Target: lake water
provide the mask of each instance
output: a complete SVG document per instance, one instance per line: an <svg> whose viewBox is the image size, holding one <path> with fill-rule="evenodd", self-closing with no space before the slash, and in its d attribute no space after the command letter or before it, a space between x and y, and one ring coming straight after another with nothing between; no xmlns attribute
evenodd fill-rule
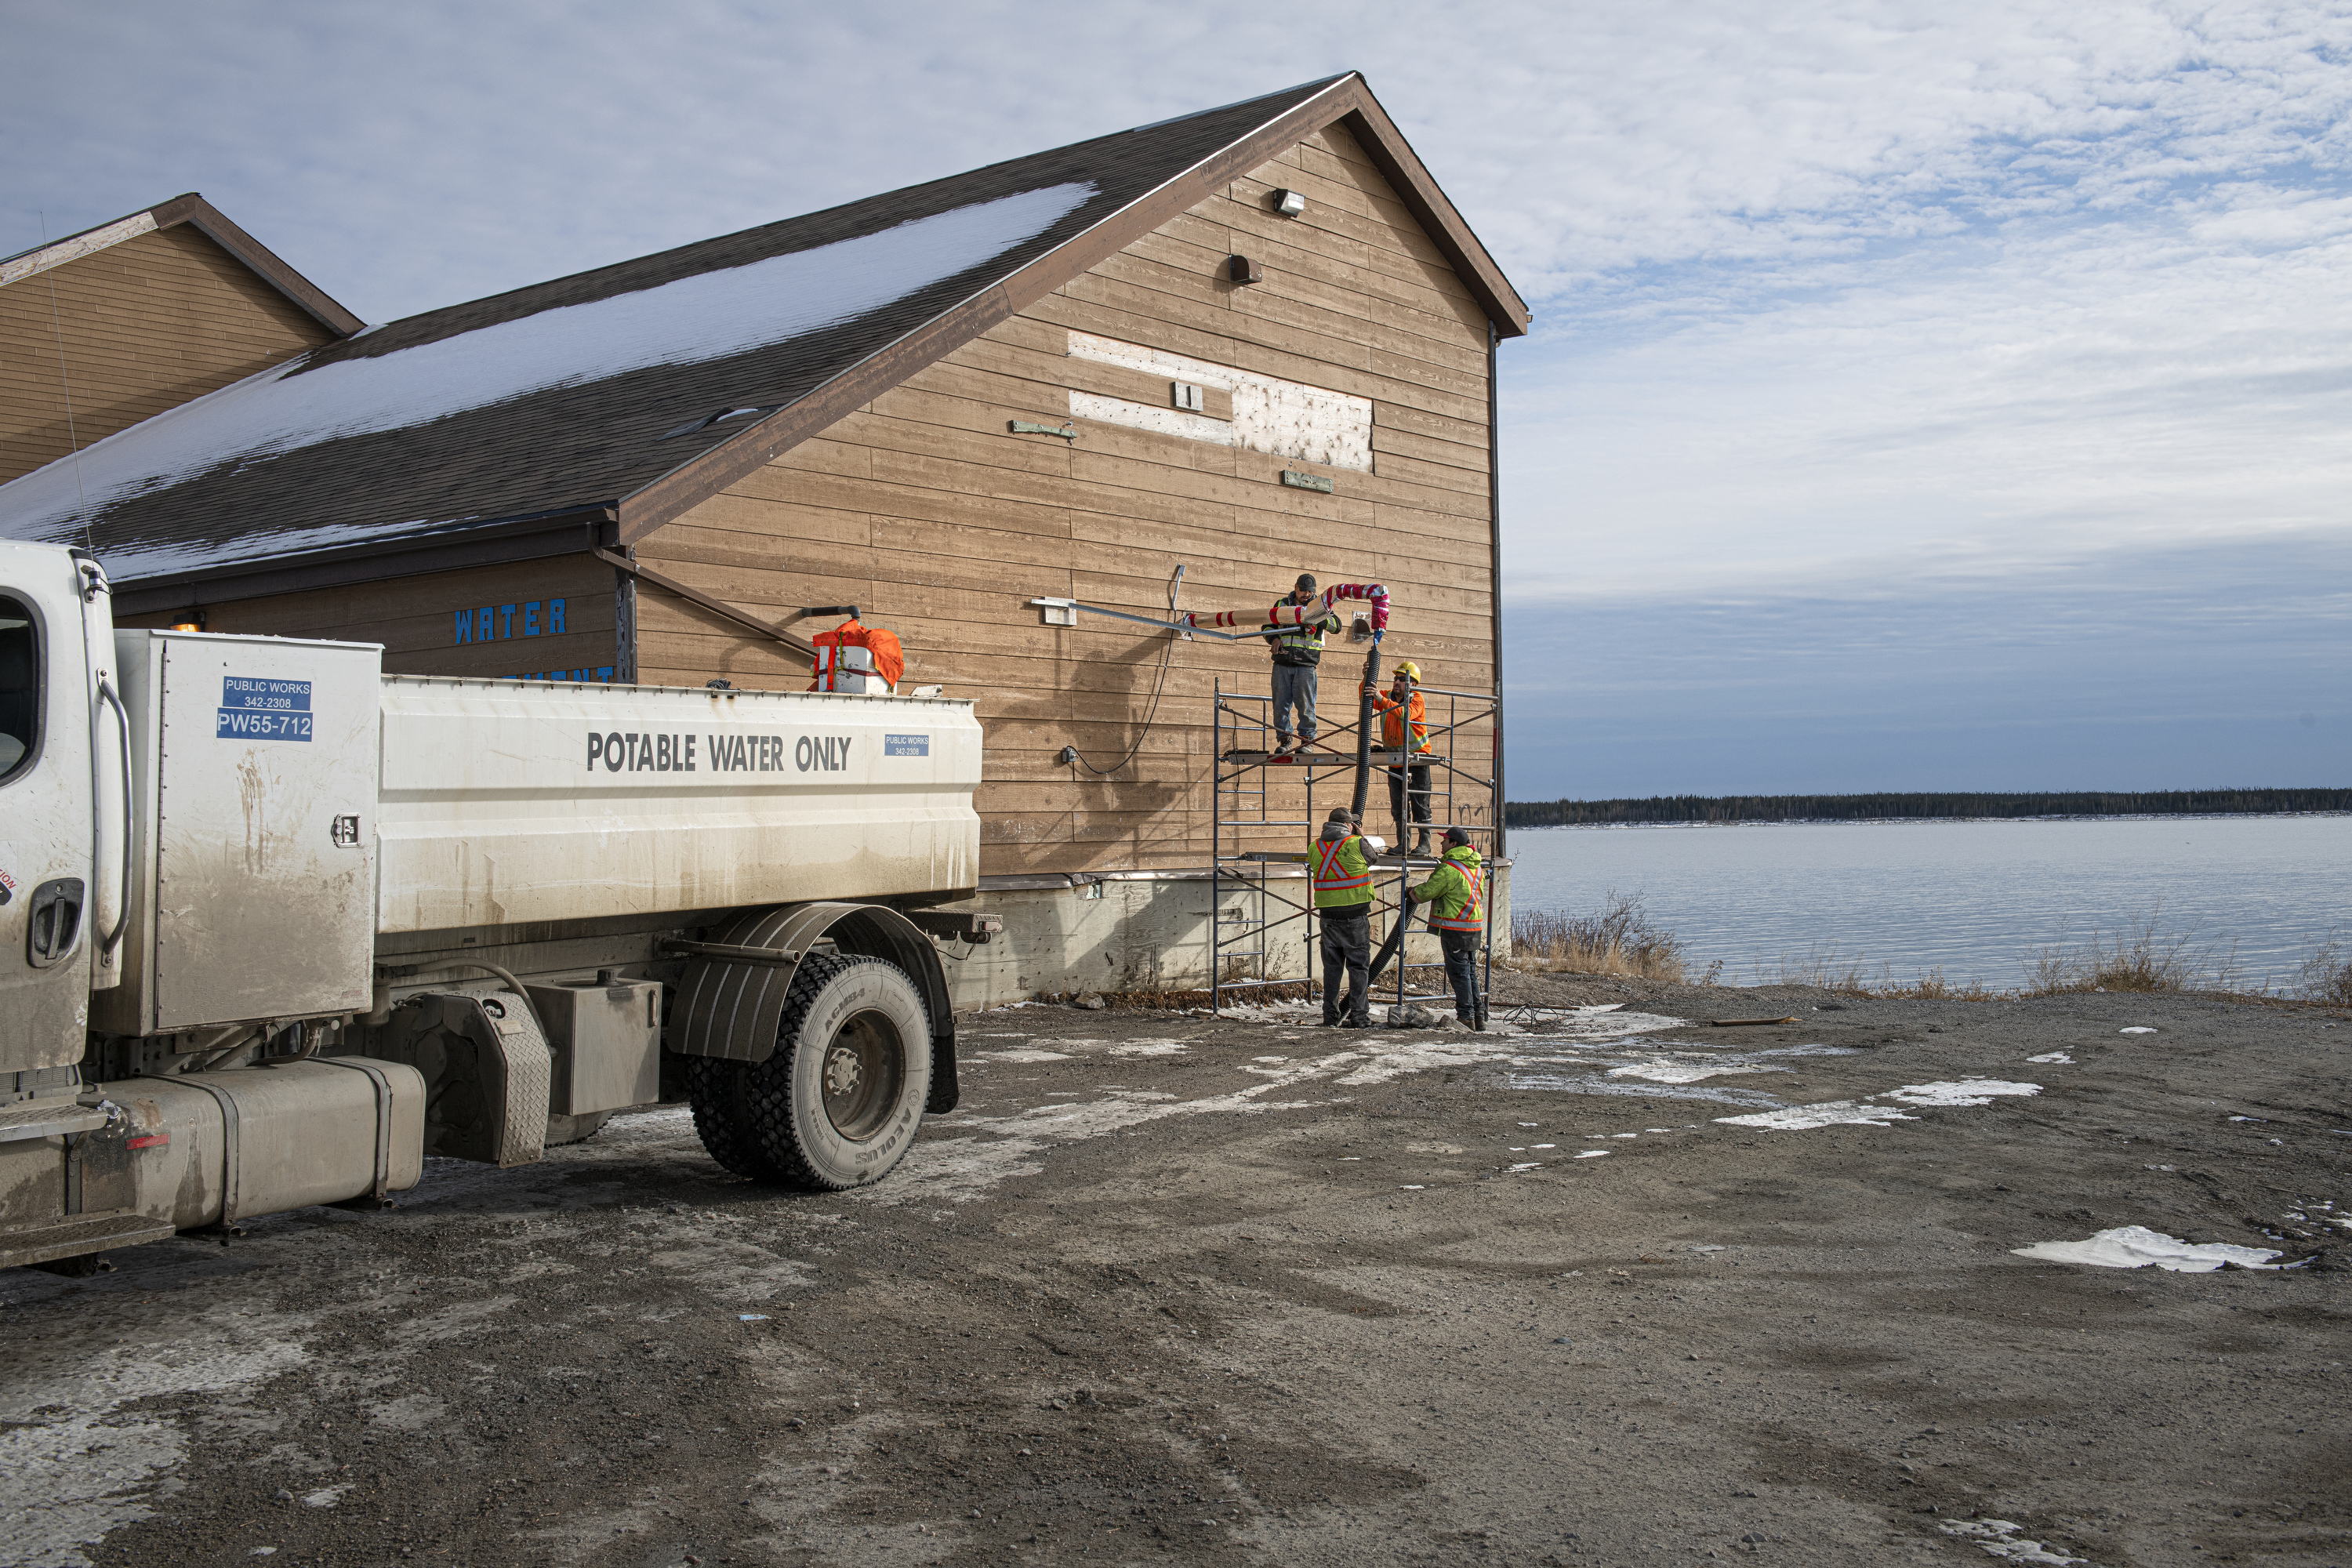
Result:
<svg viewBox="0 0 2352 1568"><path fill-rule="evenodd" d="M1726 984L1753 984L1811 954L1864 963L1874 981L1886 965L1898 984L1941 965L1946 980L2013 988L2042 948L2116 933L2156 913L2159 932L2191 936L2191 951L2224 955L2233 942L2243 984L2283 985L2333 930L2352 939L2352 816L1935 822L1741 824L1514 829L1509 835L1514 909L1595 912L1610 891L1641 894L1653 921L1683 938L1700 969L1720 958Z"/></svg>

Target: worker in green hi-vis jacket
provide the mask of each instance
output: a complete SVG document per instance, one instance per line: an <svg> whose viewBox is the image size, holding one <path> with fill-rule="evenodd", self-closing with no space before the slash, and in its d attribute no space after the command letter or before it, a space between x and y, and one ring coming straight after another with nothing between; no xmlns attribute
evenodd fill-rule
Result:
<svg viewBox="0 0 2352 1568"><path fill-rule="evenodd" d="M1373 898L1372 877L1366 842L1360 836L1351 809L1334 807L1309 855L1314 902L1320 929L1320 950L1324 967L1323 1023L1326 1026L1372 1027L1370 1012L1370 913ZM1338 992L1343 972L1348 984L1344 1020Z"/></svg>
<svg viewBox="0 0 2352 1568"><path fill-rule="evenodd" d="M1456 1005L1457 1017L1471 1029L1484 1030L1487 1012L1478 994L1475 961L1485 926L1485 872L1482 859L1465 829L1458 826L1447 829L1438 868L1427 880L1409 889L1407 896L1414 905L1428 909L1428 929L1438 934L1448 979Z"/></svg>

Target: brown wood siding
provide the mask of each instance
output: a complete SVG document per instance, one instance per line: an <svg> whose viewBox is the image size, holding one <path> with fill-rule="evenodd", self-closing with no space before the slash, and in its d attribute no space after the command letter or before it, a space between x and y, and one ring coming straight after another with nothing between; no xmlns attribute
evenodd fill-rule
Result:
<svg viewBox="0 0 2352 1568"><path fill-rule="evenodd" d="M491 678L551 675L591 679L614 666L615 572L592 556L581 555L392 579L377 583L207 605L202 628L214 633L281 636L383 643L387 672ZM177 624L184 612L122 617L125 626L156 627ZM562 601L562 632L555 632L556 601Z"/></svg>
<svg viewBox="0 0 2352 1568"><path fill-rule="evenodd" d="M193 226L184 224L135 237L0 288L0 484L70 453L59 347L71 390L72 435L84 447L148 417L333 339L328 329Z"/></svg>
<svg viewBox="0 0 2352 1568"><path fill-rule="evenodd" d="M638 560L704 592L770 616L801 605L856 602L908 647L907 685L936 683L976 701L987 731L983 874L1202 865L1209 858L1213 690L1267 691L1267 656L1260 644L1178 643L1160 689L1165 635L1094 616L1072 629L1044 627L1027 599L1045 595L1161 613L1174 566L1185 563L1184 607L1233 608L1273 604L1302 569L1328 582L1379 580L1394 596L1382 669L1411 657L1433 688L1493 690L1486 318L1360 146L1336 126L1275 159L641 542ZM1114 424L1080 421L1077 441L1006 433L1011 418L1064 423L1072 390L1164 403L1164 382L1067 353L1073 330L1371 400L1373 472L1331 468ZM799 688L806 668L711 613L648 587L637 602L640 679L696 686L717 675L747 686ZM1320 707L1326 730L1353 718L1364 648L1335 640L1323 663ZM1293 770L1269 770L1271 816L1300 817L1306 805ZM1483 724L1457 739L1453 753L1484 777L1493 737ZM1136 746L1135 761L1107 780L1055 761L1066 743L1105 768ZM1265 282L1238 288L1223 279L1223 258L1237 251L1264 263ZM1267 210L1266 193L1280 185L1307 194L1307 213L1288 220ZM1330 496L1281 486L1281 469L1307 468L1335 479ZM1336 772L1314 791L1318 812L1346 800L1350 780ZM1299 848L1307 831L1288 827L1254 837L1251 848ZM1386 820L1385 785L1376 781L1370 824Z"/></svg>

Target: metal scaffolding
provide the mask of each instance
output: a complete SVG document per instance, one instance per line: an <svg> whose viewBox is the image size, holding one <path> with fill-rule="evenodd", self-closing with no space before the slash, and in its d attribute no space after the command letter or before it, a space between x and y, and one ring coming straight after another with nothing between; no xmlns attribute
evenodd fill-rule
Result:
<svg viewBox="0 0 2352 1568"><path fill-rule="evenodd" d="M1221 678L1213 689L1211 1005L1218 1014L1229 994L1304 983L1319 984L1318 929L1309 879L1282 878L1302 889L1296 899L1275 889L1273 867L1308 863L1307 853L1248 847L1279 832L1310 844L1323 825L1316 805L1317 784L1341 779L1340 804L1351 800L1356 760L1352 742L1342 752L1307 745L1287 757L1277 757L1265 745L1272 732L1270 693L1228 690ZM1453 742L1465 727L1500 716L1496 696L1418 687L1427 708L1442 698L1447 705L1443 722L1428 715L1429 752L1412 754L1375 745L1370 764L1388 779L1401 767L1429 769L1427 830L1436 836L1457 825L1483 841L1490 863L1500 821L1491 755L1484 771L1460 765ZM1400 823L1395 844L1375 862L1375 910L1396 920L1406 889L1435 869L1437 856L1408 854L1413 823ZM1297 921L1304 938L1307 974L1285 974L1271 938ZM1275 817L1276 782L1287 777L1303 784L1305 816L1297 819ZM1481 996L1491 984L1493 898L1490 874L1482 958ZM1443 964L1407 963L1401 946L1395 962L1395 1003L1404 1005L1406 970L1443 969ZM1320 726L1317 742L1357 735L1357 723ZM1243 893L1239 905L1228 911L1223 894L1230 882ZM1367 816L1377 808L1377 787L1367 798ZM1483 795L1485 822L1463 820L1483 814L1475 803ZM1394 879L1383 889L1381 877L1392 868Z"/></svg>

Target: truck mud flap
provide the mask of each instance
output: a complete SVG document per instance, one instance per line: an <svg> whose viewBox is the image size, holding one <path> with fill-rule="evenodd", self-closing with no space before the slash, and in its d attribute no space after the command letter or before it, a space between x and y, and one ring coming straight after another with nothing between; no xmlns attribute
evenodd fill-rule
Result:
<svg viewBox="0 0 2352 1568"><path fill-rule="evenodd" d="M485 996L467 992L426 993L407 998L395 1009L378 1054L415 1068L425 1080L429 1096L425 1139L425 1152L507 1167L535 1163L543 1155L553 1076L552 1055L526 998L501 991Z"/></svg>
<svg viewBox="0 0 2352 1568"><path fill-rule="evenodd" d="M774 1053L784 1005L801 960L813 951L829 951L876 957L897 965L914 981L924 1000L931 1031L932 1074L924 1110L941 1115L959 1104L953 1015L942 966L929 936L903 913L883 905L824 902L744 911L722 925L709 942L680 942L665 944L688 960L678 984L670 1047L675 1053L757 1064Z"/></svg>

